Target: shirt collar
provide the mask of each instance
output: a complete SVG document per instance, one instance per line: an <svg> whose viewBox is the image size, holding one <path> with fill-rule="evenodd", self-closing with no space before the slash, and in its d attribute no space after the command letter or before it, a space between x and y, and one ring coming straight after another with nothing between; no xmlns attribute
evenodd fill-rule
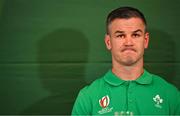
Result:
<svg viewBox="0 0 180 116"><path fill-rule="evenodd" d="M104 79L105 81L110 84L116 86L120 85L125 82L125 81L121 79L114 74L113 74L111 70L110 70L105 74Z"/></svg>
<svg viewBox="0 0 180 116"><path fill-rule="evenodd" d="M128 82L124 80L123 80L115 75L115 73L114 75L110 69L105 75L104 78L105 81L110 84L116 86L118 86L124 83L124 82ZM151 84L152 80L152 75L144 69L144 72L143 73L140 77L133 81L137 82L136 83L145 85L146 84Z"/></svg>

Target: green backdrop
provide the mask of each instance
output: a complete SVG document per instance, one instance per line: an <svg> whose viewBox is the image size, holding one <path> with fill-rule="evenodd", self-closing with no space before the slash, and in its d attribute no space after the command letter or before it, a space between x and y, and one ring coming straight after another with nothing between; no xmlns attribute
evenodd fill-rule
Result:
<svg viewBox="0 0 180 116"><path fill-rule="evenodd" d="M105 20L106 16L111 10L120 6L131 6L139 8L146 16L148 24L148 28L150 33L150 43L149 47L146 51L145 58L145 65L146 69L153 73L158 74L178 88L180 88L180 37L180 12L180 0L169 1L171 0L1 0L0 3L0 114L70 114L74 101L80 89L105 73L109 69L111 68L111 58L110 54L106 49L104 44L105 26Z"/></svg>

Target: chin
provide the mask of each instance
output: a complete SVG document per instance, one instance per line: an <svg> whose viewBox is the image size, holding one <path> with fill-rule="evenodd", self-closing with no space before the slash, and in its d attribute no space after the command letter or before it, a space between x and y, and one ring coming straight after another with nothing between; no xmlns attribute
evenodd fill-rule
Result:
<svg viewBox="0 0 180 116"><path fill-rule="evenodd" d="M128 59L128 57L126 60L121 62L123 65L130 66L135 64L136 62L137 61L131 58Z"/></svg>
<svg viewBox="0 0 180 116"><path fill-rule="evenodd" d="M131 66L135 64L137 62L131 61L126 62L122 63L126 66Z"/></svg>

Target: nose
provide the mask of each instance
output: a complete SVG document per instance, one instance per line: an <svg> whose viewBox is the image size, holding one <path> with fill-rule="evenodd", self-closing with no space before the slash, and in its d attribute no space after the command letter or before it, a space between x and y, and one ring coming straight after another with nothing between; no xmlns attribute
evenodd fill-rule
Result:
<svg viewBox="0 0 180 116"><path fill-rule="evenodd" d="M126 45L124 46L133 46L133 40L131 39L134 39L130 37L126 37L125 40L124 44Z"/></svg>

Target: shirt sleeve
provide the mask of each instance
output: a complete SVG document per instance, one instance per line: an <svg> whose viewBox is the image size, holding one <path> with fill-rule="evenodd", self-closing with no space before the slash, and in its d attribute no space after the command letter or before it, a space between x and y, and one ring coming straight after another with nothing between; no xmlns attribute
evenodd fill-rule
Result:
<svg viewBox="0 0 180 116"><path fill-rule="evenodd" d="M177 105L175 109L175 115L180 115L180 91L178 91L177 96L177 103L176 101Z"/></svg>
<svg viewBox="0 0 180 116"><path fill-rule="evenodd" d="M91 108L92 110L91 100L89 94L87 92L87 88L83 88L85 89L82 89L79 93L77 98L74 104L72 112L72 115L91 115Z"/></svg>
<svg viewBox="0 0 180 116"><path fill-rule="evenodd" d="M176 88L173 86L173 89L171 86L171 90L170 88L168 93L170 97L169 98L170 104L169 102L170 108L170 115L180 115L180 91Z"/></svg>

